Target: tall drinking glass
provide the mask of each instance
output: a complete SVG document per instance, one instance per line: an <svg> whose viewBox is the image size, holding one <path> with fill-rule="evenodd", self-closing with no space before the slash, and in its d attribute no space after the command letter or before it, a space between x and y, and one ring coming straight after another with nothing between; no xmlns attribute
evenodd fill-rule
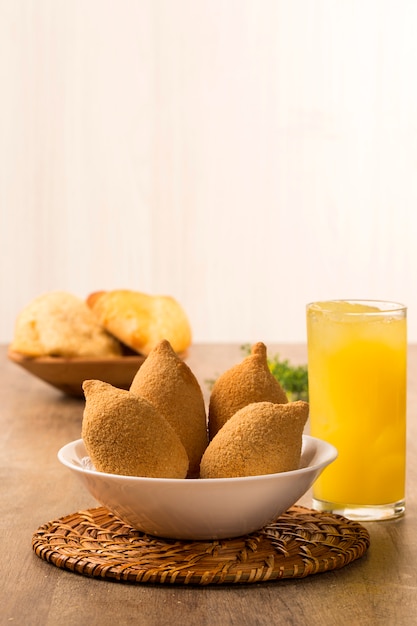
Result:
<svg viewBox="0 0 417 626"><path fill-rule="evenodd" d="M406 307L398 303L364 300L335 300L307 304L308 372L311 434L332 443L338 450L338 458L322 474L313 486L313 506L318 510L335 512L355 520L377 520L398 517L405 512L407 343Z"/></svg>

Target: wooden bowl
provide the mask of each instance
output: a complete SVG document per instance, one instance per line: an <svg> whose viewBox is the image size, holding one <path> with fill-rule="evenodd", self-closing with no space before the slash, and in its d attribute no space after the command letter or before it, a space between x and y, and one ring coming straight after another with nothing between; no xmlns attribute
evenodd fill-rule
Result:
<svg viewBox="0 0 417 626"><path fill-rule="evenodd" d="M136 373L144 361L146 357L139 355L130 355L112 358L97 358L93 357L85 358L41 357L31 358L9 349L8 354L9 359L33 375L70 396L83 397L82 384L86 379L95 379L107 382L121 389L128 389Z"/></svg>

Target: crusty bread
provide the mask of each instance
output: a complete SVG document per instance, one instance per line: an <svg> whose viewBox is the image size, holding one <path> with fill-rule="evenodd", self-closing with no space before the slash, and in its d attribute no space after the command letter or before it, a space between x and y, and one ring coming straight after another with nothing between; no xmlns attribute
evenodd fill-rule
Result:
<svg viewBox="0 0 417 626"><path fill-rule="evenodd" d="M89 294L86 300L86 302L90 309L93 309L95 302L106 292L101 290L102 291L99 291L93 292Z"/></svg>
<svg viewBox="0 0 417 626"><path fill-rule="evenodd" d="M121 355L121 347L120 342L106 332L83 300L72 294L60 290L43 294L34 299L21 311L16 320L13 340L10 349L16 352L32 357L52 356L69 357L86 357L90 356L105 357L113 357Z"/></svg>
<svg viewBox="0 0 417 626"><path fill-rule="evenodd" d="M135 351L147 356L162 338L168 340L176 353L184 352L191 343L191 328L186 315L180 304L172 296L150 295L128 289L94 292L87 297L87 302L100 324L111 334Z"/></svg>

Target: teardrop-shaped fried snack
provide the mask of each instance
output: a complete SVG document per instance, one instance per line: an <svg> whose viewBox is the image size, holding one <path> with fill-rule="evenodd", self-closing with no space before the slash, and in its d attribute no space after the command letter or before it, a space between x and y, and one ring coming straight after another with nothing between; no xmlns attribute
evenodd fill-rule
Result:
<svg viewBox="0 0 417 626"><path fill-rule="evenodd" d="M164 478L185 478L188 470L188 456L175 431L153 406L143 399L128 391L116 388L109 384L98 380L87 380L82 384L86 399L82 424L82 437L88 454L93 464L98 471L121 475Z"/></svg>
<svg viewBox="0 0 417 626"><path fill-rule="evenodd" d="M191 343L191 327L185 312L179 302L170 296L160 295L152 295L125 289L95 292L88 296L86 302L96 316L98 321L108 332L135 351L147 356L160 340L165 339L169 340L175 352L180 353L185 351Z"/></svg>
<svg viewBox="0 0 417 626"><path fill-rule="evenodd" d="M252 346L251 354L242 361L225 372L216 380L211 391L208 420L210 441L233 414L245 406L254 402L268 401L275 403L287 403L288 399L280 384L270 371L268 367L266 346L261 341Z"/></svg>
<svg viewBox="0 0 417 626"><path fill-rule="evenodd" d="M197 477L201 458L208 443L206 410L202 391L196 378L188 366L175 352L167 340L162 340L150 353L138 371L131 384L130 391L145 399L157 409L160 414L164 416L176 432L188 455L189 461L189 477Z"/></svg>
<svg viewBox="0 0 417 626"><path fill-rule="evenodd" d="M304 400L282 404L263 402L253 403L244 407L232 416L209 444L202 458L200 469L200 478L222 478L261 475L282 472L298 469L300 462L303 430L308 417L309 405Z"/></svg>

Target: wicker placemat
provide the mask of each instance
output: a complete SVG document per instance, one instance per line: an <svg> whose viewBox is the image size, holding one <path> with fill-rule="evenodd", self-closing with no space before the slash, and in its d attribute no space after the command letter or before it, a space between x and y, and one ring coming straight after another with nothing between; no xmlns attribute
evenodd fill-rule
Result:
<svg viewBox="0 0 417 626"><path fill-rule="evenodd" d="M322 513L301 507L293 507L273 523L254 533L239 538L205 541L187 541L156 538L131 528L102 506L69 515L42 525L33 535L33 549L39 557L60 568L90 577L122 582L201 585L216 584L251 583L289 578L299 578L340 568L363 556L369 546L369 533L362 525L338 515Z"/></svg>

